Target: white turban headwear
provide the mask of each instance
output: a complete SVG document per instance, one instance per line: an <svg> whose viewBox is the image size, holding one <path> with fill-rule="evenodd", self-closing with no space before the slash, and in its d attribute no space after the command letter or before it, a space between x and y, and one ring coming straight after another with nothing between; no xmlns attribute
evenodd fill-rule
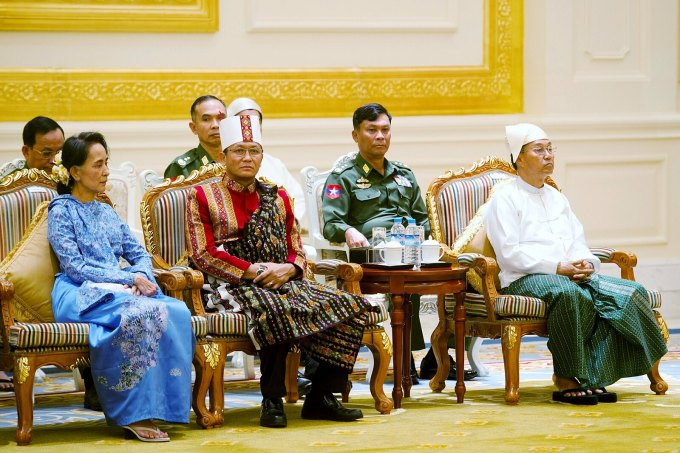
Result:
<svg viewBox="0 0 680 453"><path fill-rule="evenodd" d="M241 112L245 110L257 110L262 118L262 110L256 102L249 98L243 97L236 99L231 102L227 108L227 116L229 117L238 115Z"/></svg>
<svg viewBox="0 0 680 453"><path fill-rule="evenodd" d="M510 154L511 163L514 165L513 155L518 156L523 145L537 140L548 139L547 134L538 126L528 123L522 123L514 125L506 126L506 145Z"/></svg>
<svg viewBox="0 0 680 453"><path fill-rule="evenodd" d="M262 145L261 129L259 119L256 115L244 115L242 116L232 116L221 120L219 124L221 145L223 150L236 143L245 142L254 142Z"/></svg>

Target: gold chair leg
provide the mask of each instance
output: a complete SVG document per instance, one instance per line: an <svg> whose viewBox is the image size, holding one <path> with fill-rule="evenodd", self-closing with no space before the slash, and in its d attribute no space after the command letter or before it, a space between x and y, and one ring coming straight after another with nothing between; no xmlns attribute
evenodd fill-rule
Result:
<svg viewBox="0 0 680 453"><path fill-rule="evenodd" d="M385 395L384 390L384 384L392 354L392 345L390 340L385 331L381 329L379 330L368 330L364 331L362 342L372 353L374 361L374 367L369 385L371 393L374 399L376 410L382 414L389 414L394 406L392 400Z"/></svg>
<svg viewBox="0 0 680 453"><path fill-rule="evenodd" d="M655 394L660 395L664 395L668 389L668 385L663 379L660 375L659 370L659 366L660 360L657 360L653 365L651 370L647 374L650 381L650 388Z"/></svg>
<svg viewBox="0 0 680 453"><path fill-rule="evenodd" d="M505 402L512 405L519 403L519 356L521 341L517 328L513 325L508 325L503 328L502 340L501 340L505 374Z"/></svg>
<svg viewBox="0 0 680 453"><path fill-rule="evenodd" d="M17 409L17 418L16 441L18 445L27 445L31 443L32 439L34 405L33 400L33 394L34 378L36 369L32 360L28 357L17 357L15 361L14 372L14 384Z"/></svg>
<svg viewBox="0 0 680 453"><path fill-rule="evenodd" d="M197 424L203 428L209 429L223 424L224 400L224 369L226 358L226 345L222 342L205 342L197 344L193 361L196 377L192 394L192 406L197 417ZM207 394L209 398L209 408L205 402Z"/></svg>

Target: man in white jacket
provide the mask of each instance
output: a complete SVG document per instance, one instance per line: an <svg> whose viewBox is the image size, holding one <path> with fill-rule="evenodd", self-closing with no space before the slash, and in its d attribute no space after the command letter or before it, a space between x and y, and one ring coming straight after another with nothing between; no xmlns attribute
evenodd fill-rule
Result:
<svg viewBox="0 0 680 453"><path fill-rule="evenodd" d="M488 237L494 249L500 269L502 293L541 298L547 305L548 346L552 354L558 391L553 393L553 400L575 404L593 404L616 401L616 395L606 391L605 387L624 377L646 374L667 351L666 346L648 301L648 293L639 283L598 274L600 260L590 252L585 240L583 227L573 212L565 196L544 182L554 171L555 150L546 133L534 124L520 124L506 127L507 144L519 177L499 190L491 200L485 219Z"/></svg>

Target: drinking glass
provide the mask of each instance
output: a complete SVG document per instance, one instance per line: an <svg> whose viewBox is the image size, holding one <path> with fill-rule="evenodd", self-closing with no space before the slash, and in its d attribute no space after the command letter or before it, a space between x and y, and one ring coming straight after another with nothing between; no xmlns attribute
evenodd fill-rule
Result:
<svg viewBox="0 0 680 453"><path fill-rule="evenodd" d="M380 256L379 250L383 248L386 243L386 227L373 227L372 230L371 246L373 250L373 262L379 263L383 261Z"/></svg>

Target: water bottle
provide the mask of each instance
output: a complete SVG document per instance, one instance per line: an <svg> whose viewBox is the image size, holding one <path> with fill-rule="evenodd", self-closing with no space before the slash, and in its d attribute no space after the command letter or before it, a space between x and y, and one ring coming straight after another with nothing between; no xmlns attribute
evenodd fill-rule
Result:
<svg viewBox="0 0 680 453"><path fill-rule="evenodd" d="M401 217L395 217L393 220L393 224L390 231L391 240L398 241L403 247L405 239L405 229L401 221Z"/></svg>
<svg viewBox="0 0 680 453"><path fill-rule="evenodd" d="M421 268L421 249L420 228L415 224L415 219L409 218L408 221L408 225L405 230L404 262L407 264L413 264L413 269L416 270Z"/></svg>
<svg viewBox="0 0 680 453"><path fill-rule="evenodd" d="M405 229L401 221L402 221L401 217L395 217L393 220L393 224L390 231L391 241L398 241L403 247L405 244ZM402 263L404 257L402 254Z"/></svg>

